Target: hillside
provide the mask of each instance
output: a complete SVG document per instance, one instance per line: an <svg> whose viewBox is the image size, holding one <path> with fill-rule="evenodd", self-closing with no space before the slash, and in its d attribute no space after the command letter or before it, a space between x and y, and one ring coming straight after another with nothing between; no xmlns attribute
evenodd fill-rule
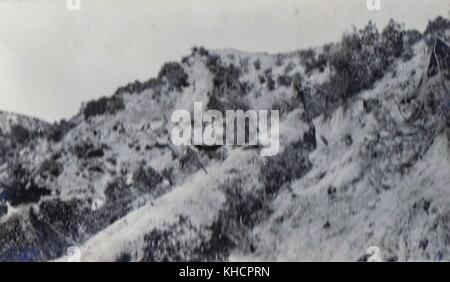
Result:
<svg viewBox="0 0 450 282"><path fill-rule="evenodd" d="M0 176L0 260L64 260L67 247L79 246L83 261L152 261L259 260L353 261L366 259L366 249L373 245L380 247L383 260L449 260L450 192L450 126L450 48L445 42L450 26L443 18L430 22L445 23L422 34L404 28L392 21L380 34L372 24L344 36L342 41L317 48L282 54L248 53L235 50L208 50L197 47L179 62L171 62L164 65L156 78L132 83L118 89L114 95L86 103L72 119L51 125L35 123L25 118L16 122L28 129L43 128L3 162L5 167ZM170 139L172 112L177 109L193 110L193 102L202 102L205 108L219 110L274 109L280 111L280 153L271 157L262 157L258 146L174 146ZM4 136L11 136L9 129L0 115L0 122Z"/></svg>
<svg viewBox="0 0 450 282"><path fill-rule="evenodd" d="M16 153L30 140L40 135L49 128L49 124L41 120L12 113L0 111L0 166L2 166L6 160L13 158Z"/></svg>

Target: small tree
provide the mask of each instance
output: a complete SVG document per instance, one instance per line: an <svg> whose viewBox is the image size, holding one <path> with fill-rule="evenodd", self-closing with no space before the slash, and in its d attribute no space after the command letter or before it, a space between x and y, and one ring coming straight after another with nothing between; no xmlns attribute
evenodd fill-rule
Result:
<svg viewBox="0 0 450 282"><path fill-rule="evenodd" d="M171 90L175 89L179 91L184 87L188 86L189 85L188 80L188 76L184 69L179 63L175 62L170 62L165 64L164 64L158 74L158 79L165 79L168 83Z"/></svg>
<svg viewBox="0 0 450 282"><path fill-rule="evenodd" d="M267 159L267 161L261 165L260 172L266 193L270 194L275 193L286 183L301 177L309 171L311 167L307 152L311 150L301 141L300 141L289 144L280 154Z"/></svg>
<svg viewBox="0 0 450 282"><path fill-rule="evenodd" d="M447 29L450 29L450 20L447 19L441 16L438 16L437 18L433 20L429 20L429 21L424 33L425 35L442 32L443 31Z"/></svg>
<svg viewBox="0 0 450 282"><path fill-rule="evenodd" d="M124 109L125 107L122 97L115 95L116 96L108 97L101 97L100 99L88 102L85 107L84 110L84 114L86 118L104 114L113 114L120 110Z"/></svg>
<svg viewBox="0 0 450 282"><path fill-rule="evenodd" d="M391 19L386 27L382 30L382 44L384 52L383 52L385 56L389 57L393 56L393 57L398 58L401 56L404 49L404 43L405 31L402 25L398 23ZM385 59L391 59L387 58Z"/></svg>
<svg viewBox="0 0 450 282"><path fill-rule="evenodd" d="M12 125L11 128L10 132L13 143L24 144L32 137L32 133L27 129L21 125L17 124L18 125Z"/></svg>
<svg viewBox="0 0 450 282"><path fill-rule="evenodd" d="M359 30L353 29L353 31L344 35L338 50L330 56L330 65L333 71L329 81L323 87L326 91L331 93L325 94L332 100L341 100L345 101L350 97L364 89L369 89L376 80L380 79L393 60L392 57L402 50L403 43L395 43L403 37L398 25L392 22L390 27L384 30L381 37L374 23L369 22L367 26ZM389 43L390 47L386 49L384 43ZM400 47L400 50L395 49Z"/></svg>
<svg viewBox="0 0 450 282"><path fill-rule="evenodd" d="M449 29L450 29L450 20L447 19L441 16L439 16L435 19L429 21L424 33L424 34L426 38L426 43L428 47L432 47L437 37L440 37L445 38L445 31Z"/></svg>

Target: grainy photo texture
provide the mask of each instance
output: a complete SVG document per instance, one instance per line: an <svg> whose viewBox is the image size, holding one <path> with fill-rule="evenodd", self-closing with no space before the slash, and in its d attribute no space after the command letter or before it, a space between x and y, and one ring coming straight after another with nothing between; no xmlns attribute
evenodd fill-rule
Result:
<svg viewBox="0 0 450 282"><path fill-rule="evenodd" d="M246 0L242 1L170 0L166 1L44 0L39 1L1 0L0 13L0 261L113 261L117 262L308 261L450 261L450 2L446 0Z"/></svg>

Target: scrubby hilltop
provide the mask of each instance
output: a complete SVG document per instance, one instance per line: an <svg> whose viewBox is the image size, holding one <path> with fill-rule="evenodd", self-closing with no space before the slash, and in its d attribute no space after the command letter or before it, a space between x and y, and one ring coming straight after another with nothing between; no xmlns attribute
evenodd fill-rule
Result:
<svg viewBox="0 0 450 282"><path fill-rule="evenodd" d="M365 260L366 249L372 245L379 246L384 260L440 260L449 258L450 194L449 117L450 107L448 45L450 22L441 17L430 22L424 35L392 21L380 31L371 22L364 28L346 33L340 42L317 48L282 54L247 53L234 50L209 50L196 48L179 62L165 63L157 77L144 82L136 81L118 89L114 95L86 103L77 115L69 120L46 126L36 135L26 141L16 155L7 159L0 177L0 260L64 260L68 246L80 246L82 260L138 261L233 260ZM280 111L280 153L272 157L261 157L257 147L219 146L172 146L169 137L171 128L170 115L176 109L192 109L194 101L201 101L207 109L276 109Z"/></svg>
<svg viewBox="0 0 450 282"><path fill-rule="evenodd" d="M0 111L0 171L5 170L7 166L5 162L10 159L14 159L17 153L31 140L37 138L47 131L50 125L44 121L34 118L12 113Z"/></svg>

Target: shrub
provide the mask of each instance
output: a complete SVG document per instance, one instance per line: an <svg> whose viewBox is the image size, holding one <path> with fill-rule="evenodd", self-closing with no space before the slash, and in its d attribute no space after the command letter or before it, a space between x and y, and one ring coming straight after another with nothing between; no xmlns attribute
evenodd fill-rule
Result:
<svg viewBox="0 0 450 282"><path fill-rule="evenodd" d="M292 71L295 67L295 64L293 62L289 62L285 67L283 72L284 72L285 75L289 75L287 74Z"/></svg>
<svg viewBox="0 0 450 282"><path fill-rule="evenodd" d="M448 29L450 29L450 20L447 19L441 16L438 16L437 18L433 20L429 20L429 21L424 33L426 35L439 33Z"/></svg>
<svg viewBox="0 0 450 282"><path fill-rule="evenodd" d="M382 30L381 40L382 40L380 49L381 53L384 57L385 64L389 64L395 59L401 57L405 61L413 57L413 51L412 46L420 40L422 36L420 32L416 30L405 30L403 25L395 22L391 19L386 27Z"/></svg>
<svg viewBox="0 0 450 282"><path fill-rule="evenodd" d="M189 86L188 80L188 76L184 69L179 63L175 62L171 62L164 64L158 74L157 78L161 80L165 79L168 82L170 91L175 89L179 91L184 87Z"/></svg>
<svg viewBox="0 0 450 282"><path fill-rule="evenodd" d="M284 184L301 177L308 172L311 167L311 164L307 156L308 151L304 143L299 141L288 145L282 152L275 156L268 158L266 162L260 167L260 172L265 190L268 194L276 193L282 186Z"/></svg>
<svg viewBox="0 0 450 282"><path fill-rule="evenodd" d="M292 79L292 83L293 87L296 92L300 92L302 88L303 80L303 78L299 72L297 72L293 75Z"/></svg>
<svg viewBox="0 0 450 282"><path fill-rule="evenodd" d="M445 38L445 31L449 29L450 29L450 20L447 19L442 17L443 16L439 16L435 19L429 21L424 33L424 35L426 39L426 43L428 47L432 47L437 37Z"/></svg>
<svg viewBox="0 0 450 282"><path fill-rule="evenodd" d="M126 183L124 179L120 177L118 178L112 180L112 181L108 183L104 193L108 201L114 203L121 200L122 199L129 198L129 196L131 189Z"/></svg>
<svg viewBox="0 0 450 282"><path fill-rule="evenodd" d="M104 192L106 199L103 205L92 213L89 219L90 232L95 232L101 229L127 214L130 210L130 206L134 200L143 193L138 193L129 185L125 182L124 177L119 176L115 178L110 182L107 185ZM89 204L93 204L91 200Z"/></svg>
<svg viewBox="0 0 450 282"><path fill-rule="evenodd" d="M203 57L204 56L209 56L209 51L203 47L202 46L198 47L194 46L191 50L191 55L193 55L193 56L197 54Z"/></svg>
<svg viewBox="0 0 450 282"><path fill-rule="evenodd" d="M284 59L283 55L281 54L277 54L276 58L275 65L279 67L283 65Z"/></svg>
<svg viewBox="0 0 450 282"><path fill-rule="evenodd" d="M309 49L299 51L299 55L302 60L307 61L307 60L311 60L315 57L316 53L315 52L312 48L307 48Z"/></svg>
<svg viewBox="0 0 450 282"><path fill-rule="evenodd" d="M48 140L55 142L60 142L63 138L67 133L69 131L76 125L72 122L68 122L64 119L59 122L52 124L48 130L46 135Z"/></svg>
<svg viewBox="0 0 450 282"><path fill-rule="evenodd" d="M104 156L104 149L108 147L105 145L95 145L90 141L81 141L74 145L73 150L72 150L75 156L76 155L79 159L90 158L100 158Z"/></svg>
<svg viewBox="0 0 450 282"><path fill-rule="evenodd" d="M154 88L158 87L162 85L162 81L156 78L152 78L146 81L142 84L143 90L147 89Z"/></svg>
<svg viewBox="0 0 450 282"><path fill-rule="evenodd" d="M28 142L31 138L33 133L21 125L19 124L16 125L12 125L11 128L10 132L13 143L24 144Z"/></svg>
<svg viewBox="0 0 450 282"><path fill-rule="evenodd" d="M422 35L418 30L412 29L411 30L407 30L405 33L405 41L408 46L412 46L422 39Z"/></svg>
<svg viewBox="0 0 450 282"><path fill-rule="evenodd" d="M227 201L224 211L227 211L227 218L241 223L247 227L253 227L257 223L260 216L259 212L265 209L267 210L265 195L262 190L252 189L246 189L242 179L234 179L231 181L220 187L224 190Z"/></svg>
<svg viewBox="0 0 450 282"><path fill-rule="evenodd" d="M326 55L321 53L321 54L316 55L316 52L312 49L311 48L304 50L300 51L300 56L305 67L305 71L307 74L312 72L312 71L316 69L320 71L318 72L323 72L323 69L324 70L328 60Z"/></svg>
<svg viewBox="0 0 450 282"><path fill-rule="evenodd" d="M246 73L250 70L248 69L249 65L249 58L243 58L239 60L239 64L241 69L244 73Z"/></svg>
<svg viewBox="0 0 450 282"><path fill-rule="evenodd" d="M391 19L380 35L375 25L370 21L365 28L358 30L354 29L352 32L344 35L338 50L330 56L330 62L333 72L328 82L322 86L327 91L326 95L329 101L347 100L347 98L363 90L368 89L372 86L374 82L383 77L385 73L391 65L394 60L401 57L406 60L413 56L412 45L420 38L420 34L416 31L412 30L408 32L404 30L403 26Z"/></svg>
<svg viewBox="0 0 450 282"><path fill-rule="evenodd" d="M321 114L327 112L325 106L327 102L327 98L318 87L312 87L304 84L302 75L296 71L292 78L292 86L295 92L295 96L287 100L283 100L273 105L272 108L276 109L277 107L281 110L281 114L291 111L299 107L300 104L302 104L305 111L306 117L307 120L316 117Z"/></svg>
<svg viewBox="0 0 450 282"><path fill-rule="evenodd" d="M143 86L141 82L138 80L136 80L132 83L128 83L126 87L125 88L128 93L132 93L136 92L139 93L143 90Z"/></svg>
<svg viewBox="0 0 450 282"><path fill-rule="evenodd" d="M31 225L19 216L13 216L1 222L0 223L0 245L2 246L0 249L0 261L7 261L11 262L18 261L24 262L25 261L34 261L42 259L42 250L39 250L36 235Z"/></svg>
<svg viewBox="0 0 450 282"><path fill-rule="evenodd" d="M258 78L260 84L264 84L266 81L266 79L264 75L259 75Z"/></svg>
<svg viewBox="0 0 450 282"><path fill-rule="evenodd" d="M251 86L239 80L242 71L239 68L232 64L225 66L217 55L209 55L206 61L207 67L213 75L213 89L211 93L209 93L209 100L207 106L208 109L215 109L223 112L229 109L246 109L249 107L245 97Z"/></svg>
<svg viewBox="0 0 450 282"><path fill-rule="evenodd" d="M196 249L200 254L201 261L222 261L228 259L230 250L238 246L243 250L247 250L253 252L255 248L252 242L252 238L249 230L264 218L271 212L265 192L260 189L253 188L247 189L242 179L238 178L226 181L220 188L225 194L226 200L216 219L208 229L211 235L207 240L202 240L200 247Z"/></svg>
<svg viewBox="0 0 450 282"><path fill-rule="evenodd" d="M388 24L383 30L381 36L381 40L382 40L381 44L383 45L383 55L389 57L393 57L398 58L401 56L404 49L404 38L406 33L401 24L397 23L391 19Z"/></svg>
<svg viewBox="0 0 450 282"><path fill-rule="evenodd" d="M313 67L316 69L318 69L319 72L323 72L324 71L328 61L328 58L326 54L320 53L322 54L319 54L317 59Z"/></svg>
<svg viewBox="0 0 450 282"><path fill-rule="evenodd" d="M145 168L141 166L135 172L134 170L133 177L134 185L142 192L151 192L158 184L162 182L163 178L160 174L150 167Z"/></svg>
<svg viewBox="0 0 450 282"><path fill-rule="evenodd" d="M291 87L290 86L292 82L292 78L290 76L286 75L280 75L277 80L278 84L278 85L287 87Z"/></svg>
<svg viewBox="0 0 450 282"><path fill-rule="evenodd" d="M55 160L51 159L47 159L40 165L40 169L39 170L41 175L45 177L49 176L58 177L63 171L63 166Z"/></svg>
<svg viewBox="0 0 450 282"><path fill-rule="evenodd" d="M329 80L323 87L327 92L326 96L331 100L343 100L343 101L362 90L370 88L374 82L382 77L391 60L391 53L395 55L396 49L384 51L383 42L387 43L397 39L396 24L385 31L384 36L382 41L376 27L371 21L365 28L358 30L354 29L351 33L345 34L340 44L340 48L330 57L330 62L333 72Z"/></svg>
<svg viewBox="0 0 450 282"><path fill-rule="evenodd" d="M333 45L332 43L328 43L323 46L323 50L325 53L329 53L331 50L333 46Z"/></svg>
<svg viewBox="0 0 450 282"><path fill-rule="evenodd" d="M225 114L226 110L241 110L246 111L250 109L250 105L248 101L245 97L241 95L241 93L235 90L230 90L227 96L221 96L217 91L213 91L213 94L209 98L207 105L207 108L210 109L218 110L224 114Z"/></svg>
<svg viewBox="0 0 450 282"><path fill-rule="evenodd" d="M206 67L214 74L216 73L221 64L221 61L219 56L214 54L211 54L207 56L206 61Z"/></svg>
<svg viewBox="0 0 450 282"><path fill-rule="evenodd" d="M268 69L264 71L266 83L268 90L273 91L275 88L275 81L273 80L272 73L272 69Z"/></svg>
<svg viewBox="0 0 450 282"><path fill-rule="evenodd" d="M21 204L24 204L38 202L41 197L50 194L52 191L44 187L40 187L35 183L30 171L24 167L21 163L13 162L8 165L8 173L9 183L7 183L0 195L0 198L4 199L14 206Z"/></svg>
<svg viewBox="0 0 450 282"><path fill-rule="evenodd" d="M405 62L413 58L414 54L414 52L412 48L410 47L407 48L406 47L401 56L401 57L404 62Z"/></svg>
<svg viewBox="0 0 450 282"><path fill-rule="evenodd" d="M144 236L144 245L142 261L148 262L175 261L204 261L207 259L202 257L202 250L200 247L200 243L206 240L206 237L201 233L197 227L193 225L188 217L184 216L179 216L178 222L171 224L160 229L153 229Z"/></svg>
<svg viewBox="0 0 450 282"><path fill-rule="evenodd" d="M255 69L256 70L260 70L261 66L261 63L259 59L256 59L253 64Z"/></svg>
<svg viewBox="0 0 450 282"><path fill-rule="evenodd" d="M129 93L131 94L136 93L140 93L147 89L155 88L160 86L161 84L162 86L162 81L156 78L152 78L144 82L141 82L137 80L136 81L132 83L128 83L126 86L122 86L117 89L114 94L115 95L120 95L125 93Z"/></svg>
<svg viewBox="0 0 450 282"><path fill-rule="evenodd" d="M109 114L113 114L117 112L118 111L125 109L125 106L122 97L116 95L108 98L107 97L103 97L97 100L91 101L87 103L85 108L84 109L84 114L86 118L93 117L98 115Z"/></svg>
<svg viewBox="0 0 450 282"><path fill-rule="evenodd" d="M46 224L51 224L52 227L65 237L77 242L85 228L86 230L86 221L91 217L90 210L82 199L73 199L66 201L59 199L51 199L40 203L39 207L40 217Z"/></svg>
<svg viewBox="0 0 450 282"><path fill-rule="evenodd" d="M219 90L223 94L228 90L234 89L235 90L241 90L242 86L239 80L241 73L240 69L232 64L228 66L223 66L219 60L215 62L215 57L212 57L215 64L209 64L210 71L214 74L213 83L215 89Z"/></svg>
<svg viewBox="0 0 450 282"><path fill-rule="evenodd" d="M203 169L206 173L206 170L201 160L201 151L199 152L189 147L187 147L184 153L180 156L179 160L180 168L182 172L187 172L191 173L200 169Z"/></svg>

